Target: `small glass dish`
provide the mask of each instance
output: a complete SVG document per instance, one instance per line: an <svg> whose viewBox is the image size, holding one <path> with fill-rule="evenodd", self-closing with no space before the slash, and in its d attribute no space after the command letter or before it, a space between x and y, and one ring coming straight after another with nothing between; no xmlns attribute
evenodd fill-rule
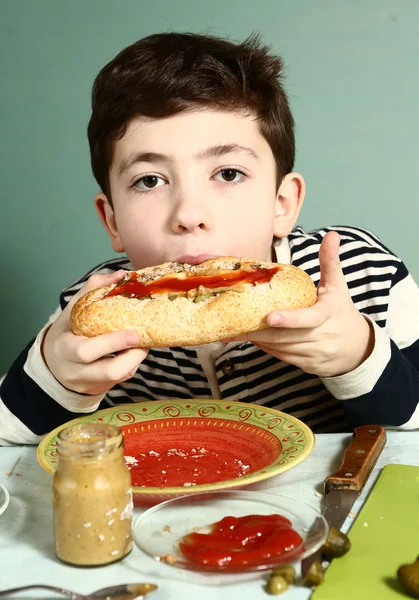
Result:
<svg viewBox="0 0 419 600"><path fill-rule="evenodd" d="M133 539L139 548L154 559L171 565L177 568L195 571L225 573L271 570L275 565L287 562L300 561L318 550L326 540L328 533L328 525L323 516L313 507L292 498L281 495L252 491L219 491L176 498L159 504L147 510L135 521L133 529ZM271 561L233 568L229 567L207 567L195 564L184 557L179 548L178 543L183 536L192 532L208 533L208 525L219 521L226 516L240 517L250 515L269 515L279 514L289 519L293 528L303 538L303 551L291 561L287 552Z"/></svg>
<svg viewBox="0 0 419 600"><path fill-rule="evenodd" d="M9 493L6 488L2 485L0 485L0 515L5 511L8 505L10 500L10 496Z"/></svg>

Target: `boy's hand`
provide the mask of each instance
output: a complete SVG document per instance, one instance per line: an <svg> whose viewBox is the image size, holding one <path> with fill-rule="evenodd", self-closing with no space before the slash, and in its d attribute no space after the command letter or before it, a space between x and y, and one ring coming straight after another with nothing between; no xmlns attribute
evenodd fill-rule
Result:
<svg viewBox="0 0 419 600"><path fill-rule="evenodd" d="M83 295L96 288L107 286L120 281L124 278L125 272L121 270L113 274L107 275L93 275L72 299L47 332L43 342L43 353L44 359L49 369L56 379L67 389L83 394L97 395L105 393L117 383L124 381L132 377L141 363L149 353L147 348L133 348L141 342L137 333L132 331L115 332L91 338L73 335L70 325L70 316L73 305ZM107 356L114 353L118 354L114 357Z"/></svg>
<svg viewBox="0 0 419 600"><path fill-rule="evenodd" d="M266 352L286 362L297 366L306 372L323 377L343 375L355 369L367 359L374 347L374 333L372 327L357 309L353 303L341 267L339 257L339 235L335 232L328 232L323 240L319 252L321 277L317 292L317 300L313 307L271 312L267 317L270 328L236 337L234 340L246 340L251 341Z"/></svg>

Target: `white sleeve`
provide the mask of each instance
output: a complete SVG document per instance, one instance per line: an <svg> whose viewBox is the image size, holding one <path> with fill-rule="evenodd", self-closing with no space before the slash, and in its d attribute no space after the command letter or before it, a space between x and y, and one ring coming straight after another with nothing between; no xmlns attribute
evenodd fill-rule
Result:
<svg viewBox="0 0 419 600"><path fill-rule="evenodd" d="M340 400L352 399L371 392L378 381L391 358L390 338L401 349L407 348L419 341L419 289L412 276L408 275L394 286L390 291L386 325L384 330L367 317L374 326L375 342L373 351L366 361L353 371L342 376L322 378L324 384L334 397ZM419 427L419 405L409 421L394 429L415 429Z"/></svg>
<svg viewBox="0 0 419 600"><path fill-rule="evenodd" d="M40 388L65 409L72 412L87 413L95 411L98 407L105 394L95 395L85 395L69 390L61 385L54 377L44 361L41 350L43 338L50 325L51 324L47 324L38 335L28 354L24 369L27 374Z"/></svg>
<svg viewBox="0 0 419 600"><path fill-rule="evenodd" d="M41 349L43 338L50 325L54 322L61 312L60 306L50 317L47 323L37 336L28 354L24 367L26 374L46 393L59 404L71 412L88 413L97 409L105 394L94 396L78 394L63 387L54 377L46 365L42 355ZM19 444L36 444L44 437L35 434L10 411L0 398L0 446ZM5 376L2 376L0 383L4 380Z"/></svg>

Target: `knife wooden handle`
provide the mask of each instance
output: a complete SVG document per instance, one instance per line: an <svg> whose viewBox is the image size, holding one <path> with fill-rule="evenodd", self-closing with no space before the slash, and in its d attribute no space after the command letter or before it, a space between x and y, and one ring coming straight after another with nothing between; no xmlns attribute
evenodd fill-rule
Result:
<svg viewBox="0 0 419 600"><path fill-rule="evenodd" d="M382 427L375 425L363 425L354 430L354 439L346 449L343 456L340 468L334 473L328 476L325 480L325 493L328 493L332 489L361 491L364 485L377 461L386 442L386 433Z"/></svg>

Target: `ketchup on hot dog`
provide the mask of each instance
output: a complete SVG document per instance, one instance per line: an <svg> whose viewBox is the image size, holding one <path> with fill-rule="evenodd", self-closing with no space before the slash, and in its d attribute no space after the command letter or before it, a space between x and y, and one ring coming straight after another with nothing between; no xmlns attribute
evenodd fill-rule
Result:
<svg viewBox="0 0 419 600"><path fill-rule="evenodd" d="M135 272L131 274L130 278L117 286L107 294L108 297L122 295L132 298L138 298L151 297L163 293L187 292L202 286L209 289L241 284L259 284L269 282L275 274L281 269L280 265L270 268L256 268L251 271L240 269L221 274L196 276L185 273L186 277L165 276L160 279L147 283L142 283Z"/></svg>

